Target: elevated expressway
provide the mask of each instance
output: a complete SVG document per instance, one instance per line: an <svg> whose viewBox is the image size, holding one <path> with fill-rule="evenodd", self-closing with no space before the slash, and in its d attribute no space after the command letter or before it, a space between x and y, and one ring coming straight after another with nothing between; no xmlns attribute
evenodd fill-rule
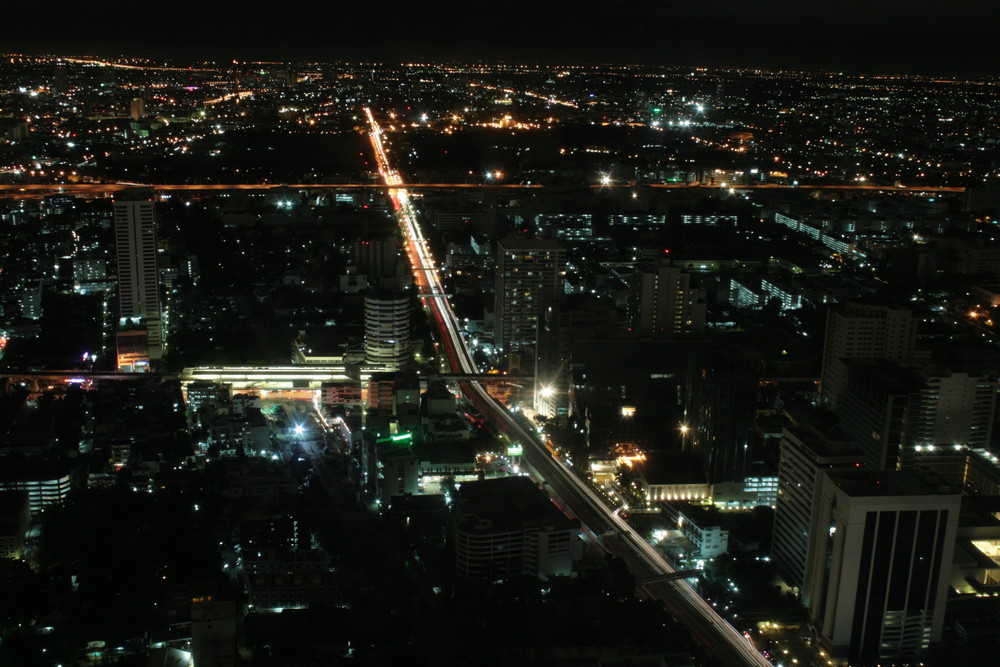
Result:
<svg viewBox="0 0 1000 667"><path fill-rule="evenodd" d="M771 663L758 652L747 637L729 624L683 580L669 580L676 572L645 539L603 503L590 486L561 461L555 459L532 430L519 423L505 407L486 392L479 381L459 379L458 384L466 398L508 438L523 445L523 461L554 498L579 520L589 537L599 542L601 549L622 558L631 570L645 593L661 602L699 641L709 648L717 662L724 665L771 667ZM365 110L370 127L370 138L381 175L389 190L397 221L405 239L405 248L412 265L415 285L439 335L439 342L453 373L473 376L479 371L465 343L448 299L440 296L446 293L417 219L415 208L399 174L392 168L383 144L383 133L370 109Z"/></svg>

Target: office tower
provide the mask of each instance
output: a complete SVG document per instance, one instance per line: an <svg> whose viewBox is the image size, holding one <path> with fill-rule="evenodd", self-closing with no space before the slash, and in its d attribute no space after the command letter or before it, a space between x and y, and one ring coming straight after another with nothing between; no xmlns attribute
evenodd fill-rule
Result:
<svg viewBox="0 0 1000 667"><path fill-rule="evenodd" d="M114 202L114 223L116 242L120 325L141 325L147 333L148 358L153 361L163 357L163 340L159 293L155 223L155 206L150 188L131 188L120 193Z"/></svg>
<svg viewBox="0 0 1000 667"><path fill-rule="evenodd" d="M855 439L864 453L866 465L873 469L899 469L905 466L912 454L921 408L921 394L924 384L917 373L887 361L870 359L850 359L843 362L845 374L844 390L836 411L843 429Z"/></svg>
<svg viewBox="0 0 1000 667"><path fill-rule="evenodd" d="M964 445L973 448L989 448L992 427L996 406L997 382L986 374L973 374L933 369L923 373L922 378L926 384L921 391L921 404L919 420L915 426L914 442L917 446Z"/></svg>
<svg viewBox="0 0 1000 667"><path fill-rule="evenodd" d="M810 618L818 633L820 644L834 659L858 666L916 659L933 643L941 639L949 578L955 547L960 505L960 494L909 471L857 471L826 471L822 473L817 508L819 524L810 534L810 554L804 587L808 594Z"/></svg>
<svg viewBox="0 0 1000 667"><path fill-rule="evenodd" d="M700 462L709 483L743 481L753 454L751 450L754 435L759 382L758 375L762 367L762 358L745 350L732 348L710 349L692 356L688 379L687 423L682 444Z"/></svg>
<svg viewBox="0 0 1000 667"><path fill-rule="evenodd" d="M364 337L365 359L367 364L380 365L387 370L399 370L409 362L410 356L410 305L408 297L404 294L373 294L365 296L364 307L365 329Z"/></svg>
<svg viewBox="0 0 1000 667"><path fill-rule="evenodd" d="M192 598L191 607L191 645L192 665L208 665L212 667L234 667L239 661L237 646L237 621L239 614L235 603L231 601L216 601L210 596Z"/></svg>
<svg viewBox="0 0 1000 667"><path fill-rule="evenodd" d="M64 95L69 92L69 85L67 71L68 68L65 62L60 62L56 64L54 75L54 91L60 95Z"/></svg>
<svg viewBox="0 0 1000 667"><path fill-rule="evenodd" d="M107 268L106 261L102 258L92 253L88 253L84 252L77 255L72 261L73 279L75 283L84 283L103 280L107 278Z"/></svg>
<svg viewBox="0 0 1000 667"><path fill-rule="evenodd" d="M933 369L922 371L905 368L887 361L870 359L851 359L844 362L846 373L845 391L839 402L837 412L842 427L855 438L865 453L866 464L873 469L898 469L912 466L916 453L922 450L933 451L933 447L959 445L975 448L988 447L996 404L996 383L987 376Z"/></svg>
<svg viewBox="0 0 1000 667"><path fill-rule="evenodd" d="M399 269L400 257L397 239L393 236L376 238L358 238L354 240L352 247L352 264L358 268L360 273L366 275L373 282L377 282L381 279L395 277Z"/></svg>
<svg viewBox="0 0 1000 667"><path fill-rule="evenodd" d="M36 320L40 319L42 315L42 297L44 282L41 280L26 281L26 286L20 297L21 312L23 317Z"/></svg>
<svg viewBox="0 0 1000 667"><path fill-rule="evenodd" d="M912 362L916 341L916 321L911 311L886 305L849 302L842 307L831 310L828 314L821 375L820 400L823 405L835 411L845 390L847 372L845 359L884 359L899 363Z"/></svg>
<svg viewBox="0 0 1000 667"><path fill-rule="evenodd" d="M641 335L678 333L703 331L705 322L705 300L701 290L692 289L690 285L690 274L666 260L656 265L638 269L633 275L628 307L628 327L630 331Z"/></svg>
<svg viewBox="0 0 1000 667"><path fill-rule="evenodd" d="M789 426L784 429L781 437L777 500L776 504L771 555L784 580L790 587L801 588L804 582L812 526L815 520L814 509L818 505L819 477L821 471L838 468L854 469L862 466L863 454L850 436L837 427L821 430L814 427Z"/></svg>
<svg viewBox="0 0 1000 667"><path fill-rule="evenodd" d="M538 319L544 307L556 303L564 293L565 259L565 249L557 241L545 239L528 239L508 236L498 241L495 283L495 344L497 349L505 353L515 352L524 346L534 346L537 333Z"/></svg>
<svg viewBox="0 0 1000 667"><path fill-rule="evenodd" d="M534 409L538 415L550 419L564 420L569 416L572 390L570 355L570 350L562 330L562 312L550 305L544 308L539 320L535 355Z"/></svg>
<svg viewBox="0 0 1000 667"><path fill-rule="evenodd" d="M145 101L143 97L136 97L131 100L130 107L130 118L133 120L138 120L144 117L145 113Z"/></svg>

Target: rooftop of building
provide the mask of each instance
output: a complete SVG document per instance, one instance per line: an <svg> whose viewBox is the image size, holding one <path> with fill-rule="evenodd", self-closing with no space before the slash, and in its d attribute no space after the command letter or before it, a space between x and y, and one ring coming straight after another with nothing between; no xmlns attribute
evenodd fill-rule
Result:
<svg viewBox="0 0 1000 667"><path fill-rule="evenodd" d="M699 484L708 481L701 466L690 452L650 452L646 454L647 460L636 462L636 470L649 485L671 484Z"/></svg>
<svg viewBox="0 0 1000 667"><path fill-rule="evenodd" d="M691 522L700 528L705 529L716 527L728 528L728 522L722 512L714 507L709 507L693 504L684 503L678 506L678 512Z"/></svg>
<svg viewBox="0 0 1000 667"><path fill-rule="evenodd" d="M497 243L499 250L546 250L550 251L559 250L563 250L564 246L559 242L553 239L534 239L517 236L507 236L500 239Z"/></svg>
<svg viewBox="0 0 1000 667"><path fill-rule="evenodd" d="M456 507L457 515L460 521L471 519L477 522L470 529L480 529L486 532L505 532L518 530L528 525L539 525L569 528L578 525L576 521L566 516L536 485L530 478L522 476L512 476L464 483L460 487Z"/></svg>
<svg viewBox="0 0 1000 667"><path fill-rule="evenodd" d="M814 426L797 426L793 425L785 427L787 431L810 449L820 458L862 456L864 455L856 440L852 437L838 425Z"/></svg>
<svg viewBox="0 0 1000 667"><path fill-rule="evenodd" d="M444 494L435 494L419 495L407 494L400 496L392 496L389 511L392 513L409 514L422 513L447 513L448 507Z"/></svg>
<svg viewBox="0 0 1000 667"><path fill-rule="evenodd" d="M825 473L836 486L851 497L882 496L917 496L960 495L959 489L941 485L913 471L875 470L852 469L848 470L832 470Z"/></svg>

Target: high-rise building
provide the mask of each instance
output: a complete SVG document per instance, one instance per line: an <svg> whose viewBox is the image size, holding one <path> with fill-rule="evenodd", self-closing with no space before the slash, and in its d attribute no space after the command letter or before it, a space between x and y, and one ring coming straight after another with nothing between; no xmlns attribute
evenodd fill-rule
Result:
<svg viewBox="0 0 1000 667"><path fill-rule="evenodd" d="M759 373L762 368L762 359L749 351L733 347L718 349L708 349L692 356L688 379L687 421L683 444L701 464L708 482L742 482L753 459L752 445L755 435L756 411L759 392Z"/></svg>
<svg viewBox="0 0 1000 667"><path fill-rule="evenodd" d="M929 370L922 375L925 385L921 392L921 404L920 413L913 440L917 446L954 445L963 445L973 448L989 448L996 405L997 382L986 374L974 374L941 370Z"/></svg>
<svg viewBox="0 0 1000 667"><path fill-rule="evenodd" d="M360 273L367 275L372 282L376 282L381 279L396 276L399 270L400 256L397 239L393 236L365 238L355 238L352 247L352 264L360 269Z"/></svg>
<svg viewBox="0 0 1000 667"><path fill-rule="evenodd" d="M843 429L855 439L864 453L866 465L875 470L904 468L912 455L921 411L921 391L924 385L918 373L887 361L874 359L849 359L842 362L846 373L844 389L836 411Z"/></svg>
<svg viewBox="0 0 1000 667"><path fill-rule="evenodd" d="M408 363L410 356L410 307L409 298L404 294L370 294L365 297L364 306L365 328L364 339L365 357L366 363L380 365L387 370L399 370Z"/></svg>
<svg viewBox="0 0 1000 667"><path fill-rule="evenodd" d="M910 310L886 305L849 302L842 307L831 310L828 314L821 375L820 399L822 404L835 411L846 387L847 375L846 359L884 359L899 363L909 362L913 359L916 341L916 320Z"/></svg>
<svg viewBox="0 0 1000 667"><path fill-rule="evenodd" d="M822 472L816 508L819 525L811 532L804 595L820 644L839 664L866 665L917 659L931 644L941 639L947 593L960 511L960 493L908 471L837 471Z"/></svg>
<svg viewBox="0 0 1000 667"><path fill-rule="evenodd" d="M144 117L145 113L145 101L143 97L136 97L131 100L130 107L130 118L133 120L138 120Z"/></svg>
<svg viewBox="0 0 1000 667"><path fill-rule="evenodd" d="M533 400L536 413L545 418L564 420L570 415L571 395L573 389L569 346L562 330L562 312L550 304L544 308L539 318L537 340L535 348L535 384Z"/></svg>
<svg viewBox="0 0 1000 667"><path fill-rule="evenodd" d="M818 503L819 475L822 470L841 468L853 469L862 465L863 455L855 442L838 427L822 430L812 427L789 426L784 429L781 438L777 496L772 545L772 558L787 584L794 588L801 588L804 582L811 533L815 519L814 510Z"/></svg>
<svg viewBox="0 0 1000 667"><path fill-rule="evenodd" d="M120 193L114 202L114 220L118 274L119 316L122 324L130 323L144 326L147 332L148 356L150 360L162 359L163 353L163 339L157 265L157 253L155 227L155 207L151 189L131 188Z"/></svg>
<svg viewBox="0 0 1000 667"><path fill-rule="evenodd" d="M231 601L216 601L210 596L200 596L192 599L191 608L191 643L192 665L209 665L213 667L234 667L238 662L237 641L237 624L238 614L236 604Z"/></svg>
<svg viewBox="0 0 1000 667"><path fill-rule="evenodd" d="M629 298L628 325L631 332L642 335L704 331L706 306L703 292L690 287L690 274L666 260L657 265L637 270L633 275L633 281Z"/></svg>
<svg viewBox="0 0 1000 667"><path fill-rule="evenodd" d="M938 445L984 448L989 446L996 405L996 381L986 374L973 374L936 369L921 370L878 359L846 359L843 363L846 374L846 383L836 411L842 427L856 440L865 454L866 464L873 469L899 469L914 466L915 456L922 451L933 451Z"/></svg>
<svg viewBox="0 0 1000 667"><path fill-rule="evenodd" d="M529 239L508 236L498 241L495 286L495 344L497 349L503 352L517 352L520 348L535 345L539 317L543 308L558 301L564 292L564 283L566 256L564 247L554 240L542 239Z"/></svg>

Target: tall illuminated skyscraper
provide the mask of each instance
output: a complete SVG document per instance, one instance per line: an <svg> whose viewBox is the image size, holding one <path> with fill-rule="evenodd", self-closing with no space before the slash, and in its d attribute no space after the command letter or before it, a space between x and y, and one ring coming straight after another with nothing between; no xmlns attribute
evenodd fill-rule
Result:
<svg viewBox="0 0 1000 667"><path fill-rule="evenodd" d="M120 328L144 328L146 332L146 347L149 360L161 359L163 355L163 337L159 293L155 228L155 207L152 190L144 188L131 188L120 193L114 202L114 221L116 241ZM140 370L143 361L134 343L127 345L130 352L126 360L119 353L119 368L123 370Z"/></svg>
<svg viewBox="0 0 1000 667"><path fill-rule="evenodd" d="M535 345L540 315L545 307L557 301L564 292L563 285L565 273L566 255L564 247L556 241L545 239L532 240L508 236L498 241L495 292L495 345L502 352L514 352L523 347Z"/></svg>

